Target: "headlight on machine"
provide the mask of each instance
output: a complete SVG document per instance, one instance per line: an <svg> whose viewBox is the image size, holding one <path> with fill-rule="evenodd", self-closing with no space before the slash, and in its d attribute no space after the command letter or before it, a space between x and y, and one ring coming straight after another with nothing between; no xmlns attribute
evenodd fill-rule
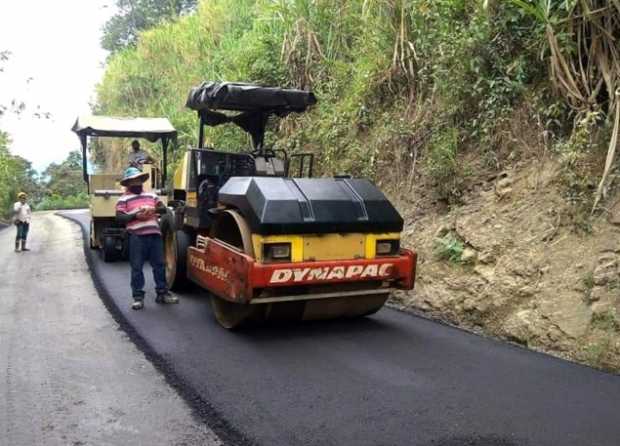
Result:
<svg viewBox="0 0 620 446"><path fill-rule="evenodd" d="M376 243L376 256L388 256L395 255L398 253L400 245L400 240L378 240Z"/></svg>
<svg viewBox="0 0 620 446"><path fill-rule="evenodd" d="M263 245L263 257L264 261L291 261L291 243L269 243Z"/></svg>

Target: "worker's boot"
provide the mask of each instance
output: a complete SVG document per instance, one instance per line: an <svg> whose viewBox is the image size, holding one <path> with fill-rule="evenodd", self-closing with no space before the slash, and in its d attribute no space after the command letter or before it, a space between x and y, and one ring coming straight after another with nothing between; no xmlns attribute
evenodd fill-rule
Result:
<svg viewBox="0 0 620 446"><path fill-rule="evenodd" d="M16 240L15 245L15 252L20 252L20 240Z"/></svg>
<svg viewBox="0 0 620 446"><path fill-rule="evenodd" d="M157 293L157 298L156 296L155 302L159 304L177 304L179 303L179 299L175 296L170 293L171 292L166 291L166 292Z"/></svg>
<svg viewBox="0 0 620 446"><path fill-rule="evenodd" d="M24 251L30 251L26 246L26 240L22 240L21 243L21 250Z"/></svg>

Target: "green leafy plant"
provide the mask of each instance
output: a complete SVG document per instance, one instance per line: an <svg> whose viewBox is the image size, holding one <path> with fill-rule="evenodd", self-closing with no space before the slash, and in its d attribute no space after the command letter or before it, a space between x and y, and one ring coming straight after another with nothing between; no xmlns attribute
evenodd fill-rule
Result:
<svg viewBox="0 0 620 446"><path fill-rule="evenodd" d="M53 195L46 197L36 205L36 210L51 210L74 209L88 208L89 200L88 194L83 192L76 195L65 196Z"/></svg>
<svg viewBox="0 0 620 446"><path fill-rule="evenodd" d="M613 309L601 313L593 314L591 323L593 327L606 331L620 331L620 324L617 319L616 311Z"/></svg>
<svg viewBox="0 0 620 446"><path fill-rule="evenodd" d="M442 237L439 237L434 240L434 254L440 259L449 261L453 263L460 263L462 254L465 248L464 244L455 234L450 232Z"/></svg>
<svg viewBox="0 0 620 446"><path fill-rule="evenodd" d="M594 277L592 272L589 272L582 278L582 282L587 291L590 292L594 286Z"/></svg>
<svg viewBox="0 0 620 446"><path fill-rule="evenodd" d="M460 175L457 157L458 141L458 133L457 129L451 128L447 128L433 137L429 149L427 163L431 177L436 181L440 196L448 199L455 198L458 192L458 180Z"/></svg>
<svg viewBox="0 0 620 446"><path fill-rule="evenodd" d="M116 13L104 24L101 42L102 47L110 52L118 51L134 44L138 37L139 32L149 29L166 20L172 19L190 11L196 7L197 0L116 0Z"/></svg>
<svg viewBox="0 0 620 446"><path fill-rule="evenodd" d="M608 335L596 341L585 346L583 350L585 354L585 359L587 363L595 367L603 368L604 369L609 367L609 358L613 351L613 342L612 337Z"/></svg>
<svg viewBox="0 0 620 446"><path fill-rule="evenodd" d="M13 204L17 199L17 194L22 191L26 192L30 197L31 200L36 201L39 195L39 187L37 182L36 171L33 170L30 162L19 156L12 154L9 149L11 141L7 133L0 131L0 217L7 219L12 215Z"/></svg>

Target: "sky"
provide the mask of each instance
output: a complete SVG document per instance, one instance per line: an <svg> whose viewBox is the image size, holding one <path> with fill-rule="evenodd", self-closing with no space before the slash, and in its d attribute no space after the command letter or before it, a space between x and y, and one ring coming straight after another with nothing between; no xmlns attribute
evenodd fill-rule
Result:
<svg viewBox="0 0 620 446"><path fill-rule="evenodd" d="M9 133L13 142L10 149L13 154L22 156L32 162L35 169L42 171L52 162L62 162L70 151L80 148L79 139L70 129L78 115L90 113L90 105L95 100L95 87L102 77L107 54L99 45L102 26L113 13L113 0L2 0L0 4L0 51L8 50L11 54L9 60L2 65L4 71L0 73L0 104L8 104L15 99L26 104L26 110L18 116L9 112L0 118L0 129ZM50 119L38 119L32 115L37 112L52 114Z"/></svg>

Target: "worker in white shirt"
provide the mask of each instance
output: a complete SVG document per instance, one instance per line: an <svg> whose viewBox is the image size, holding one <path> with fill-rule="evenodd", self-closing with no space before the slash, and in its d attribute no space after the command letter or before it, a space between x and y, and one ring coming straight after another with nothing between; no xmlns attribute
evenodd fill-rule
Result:
<svg viewBox="0 0 620 446"><path fill-rule="evenodd" d="M21 247L21 251L29 251L26 245L26 242L30 224L32 211L27 202L27 194L21 191L18 195L18 201L14 203L13 209L14 217L13 216L14 222L17 228L17 232L15 244L15 252L19 252Z"/></svg>

